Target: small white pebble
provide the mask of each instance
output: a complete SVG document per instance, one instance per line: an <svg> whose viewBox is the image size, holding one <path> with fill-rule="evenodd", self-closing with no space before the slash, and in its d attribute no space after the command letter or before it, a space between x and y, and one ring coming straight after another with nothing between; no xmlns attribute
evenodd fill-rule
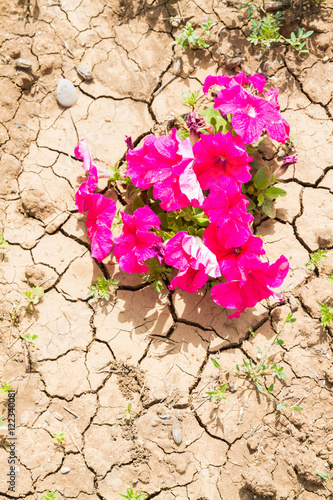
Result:
<svg viewBox="0 0 333 500"><path fill-rule="evenodd" d="M326 468L330 465L326 462L324 465Z"/></svg>

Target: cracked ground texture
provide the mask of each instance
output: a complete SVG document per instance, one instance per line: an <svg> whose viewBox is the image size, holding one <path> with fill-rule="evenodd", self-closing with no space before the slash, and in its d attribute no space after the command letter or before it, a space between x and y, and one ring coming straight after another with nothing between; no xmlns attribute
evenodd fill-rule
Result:
<svg viewBox="0 0 333 500"><path fill-rule="evenodd" d="M330 489L315 472L333 470L333 403L332 328L321 328L318 302L331 299L333 285L325 278L333 273L333 31L333 3L329 0L320 7L303 5L301 10L286 11L286 37L300 25L315 32L309 40L310 53L301 58L284 46L276 46L264 57L245 40L249 30L238 1L227 3L220 0L181 0L182 13L197 24L209 15L215 22L210 50L183 52L171 45L180 28L173 28L167 18L178 14L176 1L104 0L0 0L0 144L0 232L10 244L0 256L0 377L17 389L17 481L15 493L7 490L8 446L5 435L0 435L0 499L40 500L46 490L58 491L58 499L114 500L129 487L145 492L150 500L215 500L286 499L313 500L330 497ZM199 90L206 75L229 71L234 57L248 74L264 69L269 87L279 87L282 113L289 122L300 160L282 178L288 196L278 201L276 220L262 218L256 222L256 233L263 237L270 262L283 254L290 260L290 272L283 286L284 302L266 301L233 320L204 293L192 296L179 290L159 295L136 276L125 275L110 256L99 265L90 258L84 220L77 212L73 194L83 179L82 165L72 157L77 141L85 137L96 163L102 168L125 158L125 134L132 136L136 146L146 134L166 131L167 120L187 110L182 106L182 91ZM227 400L216 409L204 398L216 371L209 359L212 353L225 370L232 370L245 357L257 360L257 345L265 350L290 310L298 320L283 330L284 346L273 348L274 359L282 363L289 378L275 385L276 396L291 405L302 404L303 412L278 414L273 404L244 380L230 378ZM120 280L119 288L106 304L87 297L88 288L101 273ZM60 107L55 99L57 82L63 77L73 81L79 95L77 103L67 110ZM30 316L24 313L22 292L41 284L46 294ZM318 273L305 268L311 252L326 248L328 256ZM154 94L172 75L172 57L182 55L183 72L159 93ZM106 192L121 208L127 200L122 185ZM74 69L79 63L92 68L94 80L83 82ZM25 332L38 335L36 351L29 350L19 336ZM57 446L52 436L61 429L67 434L64 446ZM22 71L15 66L19 57L31 62L31 71ZM126 422L124 410L131 401L133 416ZM6 415L6 398L1 396L1 415ZM106 180L100 180L99 189L106 191ZM258 333L254 339L250 334L250 326ZM172 436L183 436L177 444Z"/></svg>

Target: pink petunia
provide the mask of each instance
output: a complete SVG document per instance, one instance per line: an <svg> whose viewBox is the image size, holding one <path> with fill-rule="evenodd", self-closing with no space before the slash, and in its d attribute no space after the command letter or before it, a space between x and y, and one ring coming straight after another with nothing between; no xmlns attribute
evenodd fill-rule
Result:
<svg viewBox="0 0 333 500"><path fill-rule="evenodd" d="M265 128L271 138L283 143L289 140L287 129L282 117L272 104L264 99L248 93L239 85L234 86L220 91L215 100L214 107L219 110L224 114L233 113L232 122L232 126L241 139L246 145L257 141Z"/></svg>
<svg viewBox="0 0 333 500"><path fill-rule="evenodd" d="M262 239L251 234L248 239L239 247L226 248L226 242L230 236L226 233L221 233L218 227L211 223L204 231L203 238L205 245L215 254L223 275L229 280L231 280L239 278L240 272L241 262L244 258L255 257L265 254Z"/></svg>
<svg viewBox="0 0 333 500"><path fill-rule="evenodd" d="M233 178L223 177L216 180L214 187L202 205L204 212L213 223L219 228L219 232L227 236L225 243L225 248L234 248L242 246L252 234L250 224L253 220L253 216L246 211L246 207L250 203L240 191L239 184Z"/></svg>
<svg viewBox="0 0 333 500"><path fill-rule="evenodd" d="M271 103L275 108L278 111L280 111L280 105L278 101L279 90L277 89L279 88L272 88L268 91L270 92L263 94L267 96L267 101Z"/></svg>
<svg viewBox="0 0 333 500"><path fill-rule="evenodd" d="M188 235L186 231L181 231L168 241L165 246L164 259L167 264L179 269L178 275L172 280L169 288L173 290L176 286L190 293L194 293L205 284L210 276L215 278L220 277L221 273L215 255L205 246L201 238L196 236Z"/></svg>
<svg viewBox="0 0 333 500"><path fill-rule="evenodd" d="M87 233L91 242L91 257L95 258L100 263L110 251L112 247L112 236L111 227L116 211L116 205L114 201L103 196L103 195L94 193L96 194L90 194L84 199L88 207L88 211L86 223L87 227Z"/></svg>
<svg viewBox="0 0 333 500"><path fill-rule="evenodd" d="M157 138L153 135L148 135L150 136L145 137L143 146L137 150L129 149L126 156L127 163L127 167L126 176L129 176L135 186L141 189L148 189L153 183L145 178L146 173L149 171L150 167L146 165L145 161L148 154L151 150Z"/></svg>
<svg viewBox="0 0 333 500"><path fill-rule="evenodd" d="M216 285L214 285L211 291L212 297L217 304L229 309L236 309L235 313L229 316L230 319L234 317L238 318L243 311L249 307L253 307L262 300L271 296L277 297L281 299L279 295L275 294L272 288L277 288L282 284L289 270L289 263L285 257L281 256L274 264L270 265L266 262L262 262L258 259L254 258L246 258L242 260L241 273L241 278Z"/></svg>
<svg viewBox="0 0 333 500"><path fill-rule="evenodd" d="M94 164L92 161L91 155L87 146L86 141L85 139L82 139L74 150L75 157L82 160L83 162L83 166L84 170L89 171L92 166L94 166Z"/></svg>
<svg viewBox="0 0 333 500"><path fill-rule="evenodd" d="M115 245L113 252L117 259L122 270L129 273L139 272L140 273L146 272L150 269L142 262L156 256L159 252L158 245L161 241L160 237L148 231L153 228L160 228L160 220L148 206L136 209L132 216L121 211L123 223L123 229L122 233L119 237L114 239Z"/></svg>
<svg viewBox="0 0 333 500"><path fill-rule="evenodd" d="M210 76L206 77L203 87L203 92L207 95L209 89L214 85L219 85L219 86L228 88L236 84L238 84L242 86L248 83L252 84L255 89L261 94L266 83L266 79L263 75L257 74L247 77L246 76L245 72L239 72L236 76L230 77L229 75L225 74L217 76Z"/></svg>
<svg viewBox="0 0 333 500"><path fill-rule="evenodd" d="M89 175L87 180L82 183L75 194L76 204L78 208L79 213L83 213L88 210L87 197L94 193L98 183L98 177L97 170L96 166L92 165L89 171Z"/></svg>
<svg viewBox="0 0 333 500"><path fill-rule="evenodd" d="M253 159L247 155L245 145L243 145L238 137L233 137L232 133L222 134L221 132L214 135L202 135L200 141L194 144L193 149L196 158L193 169L203 190L210 189L213 183L221 176L233 177L237 181L241 183L248 182L251 178L249 162Z"/></svg>

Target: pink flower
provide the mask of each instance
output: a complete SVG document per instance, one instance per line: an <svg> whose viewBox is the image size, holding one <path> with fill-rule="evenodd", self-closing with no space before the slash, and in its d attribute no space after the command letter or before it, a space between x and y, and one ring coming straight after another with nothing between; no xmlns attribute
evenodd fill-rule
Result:
<svg viewBox="0 0 333 500"><path fill-rule="evenodd" d="M148 135L150 136L145 137L143 146L137 150L129 149L126 156L127 163L127 167L126 176L129 176L135 186L141 189L148 189L153 183L145 179L145 174L149 171L150 167L146 165L146 158L148 154L151 150L157 138L153 135Z"/></svg>
<svg viewBox="0 0 333 500"><path fill-rule="evenodd" d="M141 273L146 272L150 269L142 262L154 257L159 253L158 245L161 241L160 237L148 231L155 227L160 228L160 220L148 206L136 209L133 216L121 212L123 223L123 233L117 238L115 238L115 246L113 252L117 259L122 270L129 273L137 272Z"/></svg>
<svg viewBox="0 0 333 500"><path fill-rule="evenodd" d="M280 286L287 274L289 269L289 263L285 257L281 256L274 264L270 265L266 262L262 262L258 259L254 258L244 258L241 262L241 278L213 286L211 293L214 301L225 308L237 310L228 318L238 317L247 307L253 307L262 300L272 295L279 298L281 297L274 293L272 289Z"/></svg>
<svg viewBox="0 0 333 500"><path fill-rule="evenodd" d="M194 144L193 149L196 158L193 169L198 178L200 185L203 190L210 189L213 183L221 176L232 177L240 183L247 182L251 179L249 162L253 159L247 155L245 146L243 145L238 137L233 137L232 133L222 134L221 132L214 135L202 135L200 141Z"/></svg>
<svg viewBox="0 0 333 500"><path fill-rule="evenodd" d="M88 179L81 184L76 193L75 198L79 213L83 213L88 209L88 205L86 199L89 196L94 193L98 183L98 177L97 170L96 166L92 165L89 171Z"/></svg>
<svg viewBox="0 0 333 500"><path fill-rule="evenodd" d="M224 86L228 88L236 84L238 84L242 86L248 83L252 84L255 89L261 94L266 83L266 78L262 75L258 74L248 77L247 78L245 72L239 72L236 76L230 77L229 75L225 74L218 76L210 76L206 77L203 88L203 91L206 95L211 86L215 85Z"/></svg>
<svg viewBox="0 0 333 500"><path fill-rule="evenodd" d="M280 111L280 105L278 101L278 98L279 92L278 88L271 88L268 93L263 94L267 96L268 96L267 101L271 103L275 108L278 111Z"/></svg>
<svg viewBox="0 0 333 500"><path fill-rule="evenodd" d="M210 276L215 278L221 275L220 270L215 255L206 247L201 239L196 236L188 235L186 231L181 231L175 235L172 239L168 240L165 246L164 259L167 264L179 269L178 275L172 280L169 288L173 290L176 286L190 293L194 293L205 284Z"/></svg>
<svg viewBox="0 0 333 500"><path fill-rule="evenodd" d="M228 236L225 242L225 248L237 248L244 244L252 234L250 224L253 220L253 216L245 211L249 202L241 192L238 184L233 178L223 177L215 181L214 188L201 206L211 222L215 223L218 228L220 233Z"/></svg>
<svg viewBox="0 0 333 500"><path fill-rule="evenodd" d="M83 162L83 166L84 170L89 171L92 166L94 166L93 161L92 163L91 155L87 146L86 141L85 139L82 139L74 150L75 157L82 160Z"/></svg>
<svg viewBox="0 0 333 500"><path fill-rule="evenodd" d="M262 133L263 129L266 129L271 138L283 143L290 139L287 134L286 126L280 114L271 103L259 97L250 94L243 90L239 84L234 86L220 91L215 100L214 107L218 109L224 114L233 113L232 122L233 128L245 144L249 144L257 141Z"/></svg>
<svg viewBox="0 0 333 500"><path fill-rule="evenodd" d="M245 243L238 247L226 248L226 243L229 237L228 233L221 233L218 227L211 223L204 231L203 238L205 245L216 255L222 274L230 280L237 279L239 278L240 273L239 269L241 265L241 261L245 258L254 257L265 254L265 250L263 248L263 243L261 238L251 235L249 237L245 242Z"/></svg>
<svg viewBox="0 0 333 500"><path fill-rule="evenodd" d="M110 251L112 246L112 236L111 227L116 211L116 203L112 200L104 197L103 195L94 193L96 194L89 194L85 199L88 209L86 224L87 226L87 233L91 242L91 257L95 258L100 263Z"/></svg>

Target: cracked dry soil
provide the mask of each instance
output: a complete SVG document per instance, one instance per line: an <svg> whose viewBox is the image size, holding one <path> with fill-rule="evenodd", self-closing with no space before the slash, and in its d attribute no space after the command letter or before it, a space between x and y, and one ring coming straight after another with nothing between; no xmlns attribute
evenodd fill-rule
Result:
<svg viewBox="0 0 333 500"><path fill-rule="evenodd" d="M299 25L315 31L309 42L310 53L301 59L290 49L279 45L260 61L259 52L246 41L247 27L237 2L227 4L219 0L181 0L182 12L195 23L208 15L217 22L210 50L181 52L170 45L177 32L167 19L178 13L176 1L100 0L0 0L1 57L0 98L1 109L0 230L9 244L0 264L1 319L0 360L1 377L16 388L17 480L15 493L7 491L8 442L2 437L0 452L0 497L39 500L46 490L57 491L59 499L114 500L130 486L157 500L317 499L330 497L330 492L315 472L333 469L333 375L331 342L332 328L321 328L317 302L332 298L332 286L325 277L333 273L333 57L332 48L333 6L331 0L319 7L286 10L286 36ZM283 287L284 303L264 302L232 322L206 294L192 296L181 291L158 294L135 277L123 274L111 257L99 265L90 258L84 221L74 205L74 193L82 178L82 165L72 157L77 141L85 137L96 161L101 168L125 157L124 134L131 135L136 146L147 133L163 131L169 119L183 112L182 91L199 89L206 75L225 70L235 56L241 59L241 69L251 73L264 68L270 86L279 87L283 114L289 121L300 161L282 179L288 196L277 202L277 219L259 219L255 232L263 236L270 261L283 254L290 260L291 270ZM224 368L231 369L245 356L256 359L256 345L265 348L290 310L298 320L285 328L282 337L286 344L272 352L283 365L289 379L275 385L276 395L290 405L302 402L302 413L279 415L270 402L245 381L231 380L227 400L216 411L209 401L201 403L215 369L209 359L212 352ZM120 280L120 287L107 305L86 297L88 289L101 272ZM72 108L63 109L56 103L56 84L63 76L74 82L80 98ZM13 310L22 303L22 291L42 283L46 294L30 317L20 308L13 322ZM324 247L329 255L318 273L307 271L309 253ZM183 55L183 73L155 96L156 90L171 77L172 56ZM73 67L80 63L93 68L94 80L83 82ZM38 336L36 351L27 350L19 335L27 331ZM107 193L122 207L125 201L122 185ZM65 446L56 446L52 434L61 430L66 432ZM15 68L18 57L31 61L31 71ZM124 410L131 401L133 417L126 423ZM1 398L1 414L6 415L6 397ZM177 445L171 437L182 432L182 442ZM249 327L260 332L252 339ZM103 179L98 188L107 189Z"/></svg>

